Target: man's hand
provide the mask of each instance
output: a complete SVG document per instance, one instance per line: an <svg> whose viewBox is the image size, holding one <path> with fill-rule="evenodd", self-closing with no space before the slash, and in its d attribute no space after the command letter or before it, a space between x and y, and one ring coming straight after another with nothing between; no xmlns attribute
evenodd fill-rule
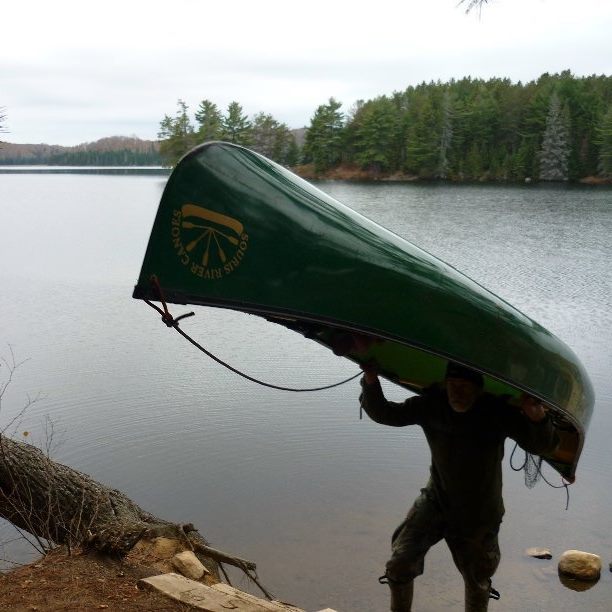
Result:
<svg viewBox="0 0 612 612"><path fill-rule="evenodd" d="M367 363L359 364L364 373L364 377L367 384L375 384L378 380L378 368L375 362L371 361Z"/></svg>
<svg viewBox="0 0 612 612"><path fill-rule="evenodd" d="M523 394L521 397L521 410L529 420L535 423L541 422L545 418L548 407L539 400L527 394Z"/></svg>

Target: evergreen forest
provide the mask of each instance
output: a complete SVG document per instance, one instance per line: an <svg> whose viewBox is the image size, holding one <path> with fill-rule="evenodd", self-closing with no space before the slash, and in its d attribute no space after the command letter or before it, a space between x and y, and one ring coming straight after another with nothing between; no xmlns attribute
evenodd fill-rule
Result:
<svg viewBox="0 0 612 612"><path fill-rule="evenodd" d="M97 141L74 146L68 146L37 144L22 144L0 143L0 165L39 165L62 166L153 166L162 164L159 152L159 144L155 141L147 141L132 137L115 136L103 138Z"/></svg>
<svg viewBox="0 0 612 612"><path fill-rule="evenodd" d="M197 144L215 140L221 140L248 147L277 162L287 166L295 166L299 160L299 151L295 136L286 124L278 122L272 115L260 112L251 119L245 114L241 105L235 101L230 103L224 114L215 103L205 99L199 105L195 112L196 126L191 120L188 107L184 101L178 100L178 110L174 116L165 115L161 122L158 136L160 140L159 152L166 165L173 166L189 150Z"/></svg>
<svg viewBox="0 0 612 612"><path fill-rule="evenodd" d="M19 164L23 163L65 166L148 166L161 164L159 153L153 149L149 151L137 151L130 149L122 149L113 151L79 150L69 150L51 154L47 156L41 155L25 160L19 158L3 160L4 164Z"/></svg>
<svg viewBox="0 0 612 612"><path fill-rule="evenodd" d="M338 168L349 167L359 168L373 178L389 176L460 181L524 181L528 180L575 181L590 177L612 179L612 76L577 77L565 71L554 75L547 73L526 84L501 78L485 80L467 77L460 80L424 83L366 101L359 99L347 113L342 112L342 102L331 98L316 109L306 130L303 146L298 146L294 132L268 114L262 113L248 119L238 102L232 102L225 113L209 100L203 100L195 113L196 124L191 121L187 105L181 100L175 116L165 116L160 125L160 153L166 164L172 165L195 144L209 140L225 140L249 147L284 165L303 169L309 167L315 176L324 176Z"/></svg>

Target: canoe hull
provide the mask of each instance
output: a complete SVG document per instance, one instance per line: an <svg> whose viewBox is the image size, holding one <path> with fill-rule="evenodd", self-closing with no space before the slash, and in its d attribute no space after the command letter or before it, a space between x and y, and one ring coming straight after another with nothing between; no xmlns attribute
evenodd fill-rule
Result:
<svg viewBox="0 0 612 612"><path fill-rule="evenodd" d="M446 363L451 359L484 372L487 391L514 396L527 392L551 404L563 438L562 450L548 460L564 476L572 481L595 398L587 375L573 351L548 331L458 271L345 206L278 165L246 149L225 143L210 143L194 149L178 163L164 191L134 297L158 300L150 278L157 275L168 301L222 307L256 314L300 332L359 363L376 359L384 376L416 392L443 379Z"/></svg>

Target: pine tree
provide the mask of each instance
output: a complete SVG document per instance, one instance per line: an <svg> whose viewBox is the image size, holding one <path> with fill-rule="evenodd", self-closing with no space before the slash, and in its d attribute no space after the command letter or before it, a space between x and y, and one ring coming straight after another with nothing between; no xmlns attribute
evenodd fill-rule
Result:
<svg viewBox="0 0 612 612"><path fill-rule="evenodd" d="M569 115L567 107L562 108L559 97L555 91L550 98L549 110L539 158L540 164L540 171L539 176L541 180L552 181L563 181L568 180L568 161L570 153L569 132Z"/></svg>
<svg viewBox="0 0 612 612"><path fill-rule="evenodd" d="M477 161L472 159L471 168L479 168L478 174L471 177L478 180L489 178L492 171L492 160L497 156L499 119L499 105L495 95L496 81L492 80L485 82L478 80L476 84L474 95L470 105L469 134L470 149L469 154L473 155L476 150L481 158Z"/></svg>
<svg viewBox="0 0 612 612"><path fill-rule="evenodd" d="M160 155L165 165L170 166L174 166L182 156L194 146L196 142L194 130L188 115L188 108L184 101L179 99L178 102L178 109L176 115L172 117L165 115L160 124L160 129L157 136L160 140Z"/></svg>
<svg viewBox="0 0 612 612"><path fill-rule="evenodd" d="M286 124L278 122L272 115L261 112L253 117L251 132L251 148L257 152L279 163L289 165L290 150L293 144L295 147L295 140L291 132ZM290 152L295 164L297 156L294 152Z"/></svg>
<svg viewBox="0 0 612 612"><path fill-rule="evenodd" d="M405 147L406 151L406 163L405 167L407 171L425 178L434 178L437 173L440 158L441 124L440 108L436 101L437 93L434 89L429 90L424 87L417 92L409 109L409 126L407 132Z"/></svg>
<svg viewBox="0 0 612 612"><path fill-rule="evenodd" d="M260 112L253 117L252 126L252 148L257 152L272 159L276 158L274 153L278 153L276 142L277 137L277 133L280 129L281 125L271 114L267 114Z"/></svg>
<svg viewBox="0 0 612 612"><path fill-rule="evenodd" d="M596 142L599 146L599 156L598 171L603 177L612 178L612 104L601 121L600 125L597 129L597 133Z"/></svg>
<svg viewBox="0 0 612 612"><path fill-rule="evenodd" d="M204 98L200 103L195 113L195 118L198 123L197 137L200 142L204 142L214 140L218 140L222 138L223 131L222 126L222 115L216 104Z"/></svg>
<svg viewBox="0 0 612 612"><path fill-rule="evenodd" d="M354 148L355 152L354 159L362 168L368 168L377 172L392 170L397 158L396 151L396 145L398 130L398 118L394 104L388 97L384 96L373 101L360 105L355 111L354 122Z"/></svg>
<svg viewBox="0 0 612 612"><path fill-rule="evenodd" d="M277 162L286 166L295 165L297 158L297 152L292 150L292 146L297 146L293 135L286 124L281 123L275 131L272 155L272 159Z"/></svg>
<svg viewBox="0 0 612 612"><path fill-rule="evenodd" d="M476 142L474 142L466 155L463 167L466 179L471 180L479 180L482 178L484 170L483 165L483 156Z"/></svg>
<svg viewBox="0 0 612 612"><path fill-rule="evenodd" d="M284 164L289 167L297 166L300 156L300 150L295 137L293 133L290 132L288 139L288 143L286 155L284 160Z"/></svg>
<svg viewBox="0 0 612 612"><path fill-rule="evenodd" d="M228 105L227 113L223 118L222 124L223 132L223 139L229 142L239 144L243 146L249 146L252 141L252 126L247 116L243 112L242 106L238 102L234 101Z"/></svg>
<svg viewBox="0 0 612 612"><path fill-rule="evenodd" d="M453 138L453 110L450 92L447 90L444 95L442 110L442 118L439 157L437 172L437 178L447 179L450 167L449 155Z"/></svg>
<svg viewBox="0 0 612 612"><path fill-rule="evenodd" d="M321 172L333 167L339 163L342 157L344 125L344 115L340 111L342 104L331 97L326 105L320 105L311 119L311 124L306 134L304 149L305 160L313 162L316 171Z"/></svg>
<svg viewBox="0 0 612 612"><path fill-rule="evenodd" d="M468 148L472 140L471 128L473 115L469 102L461 92L462 85L458 84L451 88L453 99L452 136L449 150L447 154L447 158L449 162L448 174L461 180L465 177L465 162Z"/></svg>

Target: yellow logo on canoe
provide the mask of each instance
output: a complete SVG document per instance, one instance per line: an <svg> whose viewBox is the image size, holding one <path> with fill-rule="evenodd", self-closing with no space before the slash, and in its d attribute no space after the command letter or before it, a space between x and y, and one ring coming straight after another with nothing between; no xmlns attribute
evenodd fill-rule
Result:
<svg viewBox="0 0 612 612"><path fill-rule="evenodd" d="M190 270L192 274L205 279L221 279L234 271L240 264L245 255L248 245L248 236L241 222L230 217L191 203L174 210L171 225L172 243L179 261Z"/></svg>

